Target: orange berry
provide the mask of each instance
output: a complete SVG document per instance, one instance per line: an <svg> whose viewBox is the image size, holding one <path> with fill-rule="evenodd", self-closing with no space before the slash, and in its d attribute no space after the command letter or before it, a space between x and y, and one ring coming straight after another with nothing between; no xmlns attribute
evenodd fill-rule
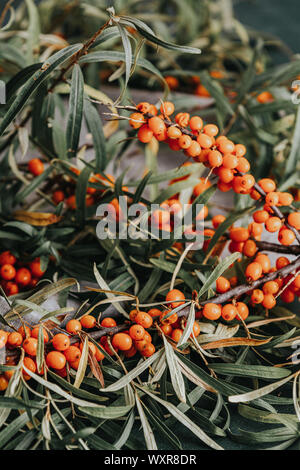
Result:
<svg viewBox="0 0 300 470"><path fill-rule="evenodd" d="M177 78L172 76L166 76L165 79L168 85L171 90L175 90L178 89L179 85L179 82Z"/></svg>
<svg viewBox="0 0 300 470"><path fill-rule="evenodd" d="M281 269L290 264L290 262L288 258L281 256L283 257L279 257L276 261L276 267L278 270Z"/></svg>
<svg viewBox="0 0 300 470"><path fill-rule="evenodd" d="M96 353L96 347L93 342L89 341L88 342L88 348L92 355L95 355ZM82 341L79 346L80 351L82 352L84 343Z"/></svg>
<svg viewBox="0 0 300 470"><path fill-rule="evenodd" d="M23 338L21 334L17 332L13 332L8 335L7 342L10 346L15 347L21 346L22 342L23 342ZM1 338L0 340L1 342Z"/></svg>
<svg viewBox="0 0 300 470"><path fill-rule="evenodd" d="M15 278L16 274L16 271L13 265L8 264L4 264L2 267L1 265L0 274L2 278L3 279L9 281Z"/></svg>
<svg viewBox="0 0 300 470"><path fill-rule="evenodd" d="M249 224L248 228L250 235L254 237L255 239L259 239L259 238L263 231L263 226L260 224L255 222L251 222L253 223Z"/></svg>
<svg viewBox="0 0 300 470"><path fill-rule="evenodd" d="M124 355L126 358L130 358L134 356L135 356L135 355L137 351L136 347L133 345L129 350L125 351L124 350Z"/></svg>
<svg viewBox="0 0 300 470"><path fill-rule="evenodd" d="M166 129L166 126L162 119L160 117L154 116L148 120L148 126L151 131L156 134L158 134L162 132Z"/></svg>
<svg viewBox="0 0 300 470"><path fill-rule="evenodd" d="M237 302L235 306L236 306L237 311L237 315L236 319L239 320L244 320L248 317L249 313L249 310L246 304L242 302Z"/></svg>
<svg viewBox="0 0 300 470"><path fill-rule="evenodd" d="M81 356L81 352L79 348L73 345L70 345L67 349L63 351L63 353L65 357L68 362L73 362L79 360Z"/></svg>
<svg viewBox="0 0 300 470"><path fill-rule="evenodd" d="M223 167L219 167L218 174L220 182L227 184L233 181L234 177L234 174L231 169L226 168L222 166Z"/></svg>
<svg viewBox="0 0 300 470"><path fill-rule="evenodd" d="M238 162L236 168L239 172L243 173L247 173L250 169L250 164L247 159L243 157L239 157L238 160Z"/></svg>
<svg viewBox="0 0 300 470"><path fill-rule="evenodd" d="M32 337L38 339L39 330L39 326L37 326L32 329L31 334ZM49 340L49 336L44 327L43 330L44 343L47 343Z"/></svg>
<svg viewBox="0 0 300 470"><path fill-rule="evenodd" d="M190 118L189 125L192 131L200 131L202 129L203 125L203 120L198 116L194 116Z"/></svg>
<svg viewBox="0 0 300 470"><path fill-rule="evenodd" d="M227 218L223 215L220 214L215 216L212 219L212 223L214 228L217 229L221 223L223 223L226 219Z"/></svg>
<svg viewBox="0 0 300 470"><path fill-rule="evenodd" d="M283 228L285 229L280 230L278 237L279 242L283 245L286 246L287 246L291 245L294 241L296 237L293 231L289 229Z"/></svg>
<svg viewBox="0 0 300 470"><path fill-rule="evenodd" d="M294 198L293 197L290 193L286 192L279 192L279 205L284 206L290 206L293 202Z"/></svg>
<svg viewBox="0 0 300 470"><path fill-rule="evenodd" d="M2 330L0 330L0 349L1 349L6 345L8 338L8 333L6 331Z"/></svg>
<svg viewBox="0 0 300 470"><path fill-rule="evenodd" d="M248 257L250 257L254 256L257 251L257 247L255 241L251 240L247 240L244 245L243 248L243 254Z"/></svg>
<svg viewBox="0 0 300 470"><path fill-rule="evenodd" d="M107 328L115 327L117 325L116 321L113 318L108 317L104 318L101 322L101 326Z"/></svg>
<svg viewBox="0 0 300 470"><path fill-rule="evenodd" d="M48 366L49 367L55 369L60 370L64 368L66 364L66 358L63 353L62 353L58 351L52 351L48 353L46 357L46 362Z"/></svg>
<svg viewBox="0 0 300 470"><path fill-rule="evenodd" d="M144 357L148 357L152 356L155 352L155 347L152 343L148 343L146 347L141 351L141 353Z"/></svg>
<svg viewBox="0 0 300 470"><path fill-rule="evenodd" d="M5 251L0 254L0 266L2 266L6 264L13 265L16 263L16 257L13 255L12 255L10 251Z"/></svg>
<svg viewBox="0 0 300 470"><path fill-rule="evenodd" d="M204 126L203 131L205 134L211 137L215 137L218 133L219 132L219 128L216 125L212 124L208 124Z"/></svg>
<svg viewBox="0 0 300 470"><path fill-rule="evenodd" d="M266 309L271 309L276 305L276 301L275 297L271 294L266 294L264 297L262 304Z"/></svg>
<svg viewBox="0 0 300 470"><path fill-rule="evenodd" d="M37 258L29 264L29 267L32 274L34 278L39 278L43 276L45 272L41 268L40 258Z"/></svg>
<svg viewBox="0 0 300 470"><path fill-rule="evenodd" d="M195 94L202 97L206 97L207 98L211 96L208 90L201 84L199 84L196 89L195 92Z"/></svg>
<svg viewBox="0 0 300 470"><path fill-rule="evenodd" d="M269 218L269 213L267 211L263 210L259 210L253 213L253 218L256 223L265 223Z"/></svg>
<svg viewBox="0 0 300 470"><path fill-rule="evenodd" d="M204 191L210 187L211 187L211 184L209 180L207 180L203 177L201 177L198 184L195 187L194 185L193 194L196 197L203 193Z"/></svg>
<svg viewBox="0 0 300 470"><path fill-rule="evenodd" d="M138 310L135 309L131 311L129 315L129 317L131 321L135 321L135 319L138 313Z"/></svg>
<svg viewBox="0 0 300 470"><path fill-rule="evenodd" d="M7 296L10 296L18 294L19 290L18 285L16 283L9 281L8 281L5 286L4 289Z"/></svg>
<svg viewBox="0 0 300 470"><path fill-rule="evenodd" d="M33 174L35 176L37 176L43 173L44 169L44 165L42 161L40 159L36 158L32 159L28 162L28 168L29 172Z"/></svg>
<svg viewBox="0 0 300 470"><path fill-rule="evenodd" d="M140 311L136 316L135 318L135 322L140 325L141 325L146 329L151 327L153 322L153 320L151 316L148 313Z"/></svg>
<svg viewBox="0 0 300 470"><path fill-rule="evenodd" d="M136 324L137 325L132 325L129 330L130 337L134 340L138 341L143 339L145 335L145 330L143 326Z"/></svg>
<svg viewBox="0 0 300 470"><path fill-rule="evenodd" d="M224 139L220 139L219 144L218 142L218 147L221 153L222 152L223 154L232 153L233 153L235 149L235 144L230 140L226 138Z"/></svg>
<svg viewBox="0 0 300 470"><path fill-rule="evenodd" d="M201 148L198 142L194 141L193 140L191 144L186 151L187 156L189 156L193 158L199 156L201 152Z"/></svg>
<svg viewBox="0 0 300 470"><path fill-rule="evenodd" d="M141 102L137 105L137 109L142 113L146 113L150 112L151 107L150 103L146 102Z"/></svg>
<svg viewBox="0 0 300 470"><path fill-rule="evenodd" d="M269 178L263 178L265 179L261 179L258 183L261 188L266 192L264 193L274 192L276 189L276 185L274 181Z"/></svg>
<svg viewBox="0 0 300 470"><path fill-rule="evenodd" d="M175 107L173 103L168 101L165 102L163 102L160 107L160 110L162 114L168 116L174 113Z"/></svg>
<svg viewBox="0 0 300 470"><path fill-rule="evenodd" d="M230 239L236 242L243 242L249 239L249 230L243 227L233 227L230 231L229 233Z"/></svg>
<svg viewBox="0 0 300 470"><path fill-rule="evenodd" d="M91 315L86 315L80 319L81 326L84 328L89 329L94 328L96 324L96 318Z"/></svg>
<svg viewBox="0 0 300 470"><path fill-rule="evenodd" d="M145 119L143 115L143 114L134 112L130 115L130 119L129 122L130 126L134 128L134 129L138 129L145 123Z"/></svg>
<svg viewBox="0 0 300 470"><path fill-rule="evenodd" d="M235 318L237 314L237 310L235 306L232 304L227 304L222 307L222 309L221 314L223 319L227 321L231 321Z"/></svg>
<svg viewBox="0 0 300 470"><path fill-rule="evenodd" d="M95 358L98 362L102 361L105 357L105 356L98 347L95 346L96 351L95 352Z"/></svg>
<svg viewBox="0 0 300 470"><path fill-rule="evenodd" d="M288 215L288 221L289 225L290 225L298 230L300 230L300 212L293 212Z"/></svg>
<svg viewBox="0 0 300 470"><path fill-rule="evenodd" d="M200 327L199 323L195 321L193 325L193 333L195 337L198 337L200 333Z"/></svg>
<svg viewBox="0 0 300 470"><path fill-rule="evenodd" d="M167 132L167 136L171 139L179 139L177 138L181 137L182 133L181 131L177 126L173 125L173 126L168 127Z"/></svg>
<svg viewBox="0 0 300 470"><path fill-rule="evenodd" d="M176 313L174 313L170 315L166 318L165 318L171 311L172 310L167 310L169 311L162 312L160 316L160 322L163 324L171 324L169 325L176 323L176 322L178 319L178 317Z"/></svg>
<svg viewBox="0 0 300 470"><path fill-rule="evenodd" d="M169 291L166 297L166 301L169 302L169 301L172 302L170 306L174 309L179 306L184 304L185 298L184 294L179 290L177 289L171 289L173 290Z"/></svg>
<svg viewBox="0 0 300 470"><path fill-rule="evenodd" d="M269 272L271 267L271 263L269 258L268 255L262 254L258 254L255 259L255 262L259 263L262 267L263 274L264 273L268 273Z"/></svg>
<svg viewBox="0 0 300 470"><path fill-rule="evenodd" d="M149 129L148 124L147 126L146 124L141 127L140 128L137 135L138 139L143 143L149 143L151 140L153 136L153 134L152 130Z"/></svg>
<svg viewBox="0 0 300 470"><path fill-rule="evenodd" d="M233 287L237 286L238 282L238 280L237 276L234 276L229 279L229 280L231 287Z"/></svg>
<svg viewBox="0 0 300 470"><path fill-rule="evenodd" d="M192 140L190 136L183 134L178 138L178 143L180 147L180 148L184 149L188 149L192 143Z"/></svg>
<svg viewBox="0 0 300 470"><path fill-rule="evenodd" d="M277 282L275 281L268 281L263 285L262 289L265 295L266 294L276 294L279 290L279 286Z"/></svg>
<svg viewBox="0 0 300 470"><path fill-rule="evenodd" d="M253 280L255 280L259 279L263 272L261 264L257 262L251 262L247 267L245 272L246 278Z"/></svg>
<svg viewBox="0 0 300 470"><path fill-rule="evenodd" d="M219 293L223 293L227 292L230 288L230 284L229 280L222 276L220 276L216 281L216 291Z"/></svg>
<svg viewBox="0 0 300 470"><path fill-rule="evenodd" d="M23 348L28 355L32 356L36 356L37 350L37 339L32 337L25 339L23 342Z"/></svg>
<svg viewBox="0 0 300 470"><path fill-rule="evenodd" d="M201 148L205 149L209 149L213 145L213 141L212 137L206 134L202 133L197 137L197 142L200 144Z"/></svg>
<svg viewBox="0 0 300 470"><path fill-rule="evenodd" d="M175 120L177 124L182 127L187 127L189 123L190 117L191 116L187 113L179 113L175 116Z"/></svg>
<svg viewBox="0 0 300 470"><path fill-rule="evenodd" d="M213 150L208 153L208 161L211 167L220 167L223 163L223 159L222 155L219 151L215 150Z"/></svg>
<svg viewBox="0 0 300 470"><path fill-rule="evenodd" d="M254 289L251 295L251 301L255 304L259 304L263 302L264 298L264 292L262 290L258 289Z"/></svg>
<svg viewBox="0 0 300 470"><path fill-rule="evenodd" d="M55 204L59 204L60 202L64 201L65 197L65 196L64 192L60 190L56 190L52 195L52 199Z"/></svg>
<svg viewBox="0 0 300 470"><path fill-rule="evenodd" d="M75 369L73 370L78 370L79 365L80 361L80 358L79 360L72 362L69 363L70 368Z"/></svg>
<svg viewBox="0 0 300 470"><path fill-rule="evenodd" d="M74 210L76 210L76 199L75 195L71 195L70 197L66 199L66 203L69 209Z"/></svg>
<svg viewBox="0 0 300 470"><path fill-rule="evenodd" d="M257 94L256 100L260 103L262 104L267 103L274 101L274 97L273 96L270 92L266 91L263 91L265 92L261 92L258 96Z"/></svg>
<svg viewBox="0 0 300 470"><path fill-rule="evenodd" d="M273 206L274 206L278 205L279 201L279 193L274 191L271 191L266 195L265 200L266 204Z"/></svg>
<svg viewBox="0 0 300 470"><path fill-rule="evenodd" d="M69 333L77 335L80 330L81 332L82 326L79 320L73 319L72 319L68 321L66 325L66 329Z"/></svg>
<svg viewBox="0 0 300 470"><path fill-rule="evenodd" d="M179 328L177 328L172 331L171 338L176 342L178 342L180 339L183 333L183 330Z"/></svg>
<svg viewBox="0 0 300 470"><path fill-rule="evenodd" d="M292 303L295 299L295 295L291 290L287 288L281 293L280 297L283 302L288 303ZM270 307L265 307L268 308ZM271 306L270 308L272 308Z"/></svg>
<svg viewBox="0 0 300 470"><path fill-rule="evenodd" d="M62 333L58 333L60 334L57 334L53 337L52 342L54 348L59 351L63 351L67 350L70 346L70 340L68 336Z"/></svg>
<svg viewBox="0 0 300 470"><path fill-rule="evenodd" d="M19 327L18 331L22 336L23 338L30 337L31 335L31 329L27 326L25 326L25 331L23 326Z"/></svg>
<svg viewBox="0 0 300 470"><path fill-rule="evenodd" d="M0 375L0 391L2 391L6 390L8 386L8 382L7 378L3 375Z"/></svg>
<svg viewBox="0 0 300 470"><path fill-rule="evenodd" d="M243 157L246 153L246 147L242 144L236 144L235 147L234 151L237 156L239 157Z"/></svg>
<svg viewBox="0 0 300 470"><path fill-rule="evenodd" d="M132 346L132 340L130 336L128 334L124 333L118 333L114 335L112 339L112 346L122 351L124 351L129 350Z"/></svg>
<svg viewBox="0 0 300 470"><path fill-rule="evenodd" d="M220 318L221 314L221 306L217 304L213 303L208 303L204 305L203 312L203 316L208 319L211 320L216 320Z"/></svg>
<svg viewBox="0 0 300 470"><path fill-rule="evenodd" d="M223 165L225 168L232 169L236 168L238 164L238 157L232 154L225 154L223 158Z"/></svg>
<svg viewBox="0 0 300 470"><path fill-rule="evenodd" d="M23 361L23 364L30 372L35 373L37 368L36 365L36 364L31 358L27 357L25 357ZM27 374L25 370L23 368L22 372L25 379L25 380L29 380L31 377Z"/></svg>
<svg viewBox="0 0 300 470"><path fill-rule="evenodd" d="M25 287L29 284L30 284L32 276L31 275L30 271L26 268L19 268L21 269L17 270L15 278L16 283L23 287Z"/></svg>

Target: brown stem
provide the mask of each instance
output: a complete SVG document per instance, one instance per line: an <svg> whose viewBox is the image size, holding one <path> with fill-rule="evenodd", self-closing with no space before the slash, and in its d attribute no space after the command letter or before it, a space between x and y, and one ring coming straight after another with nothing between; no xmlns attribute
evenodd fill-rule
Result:
<svg viewBox="0 0 300 470"><path fill-rule="evenodd" d="M299 255L300 253L300 246L297 245L287 246L282 245L263 241L259 241L255 240L255 242L257 246L260 250L263 250L278 253L294 255Z"/></svg>

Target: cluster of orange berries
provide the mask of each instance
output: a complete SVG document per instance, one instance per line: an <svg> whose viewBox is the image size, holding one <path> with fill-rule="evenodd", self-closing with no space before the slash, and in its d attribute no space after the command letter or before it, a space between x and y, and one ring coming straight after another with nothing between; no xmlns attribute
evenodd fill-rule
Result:
<svg viewBox="0 0 300 470"><path fill-rule="evenodd" d="M32 288L34 288L45 272L41 269L41 263L39 258L37 258L25 265L19 260L9 251L0 252L0 283L6 295L9 296L18 294L20 291Z"/></svg>

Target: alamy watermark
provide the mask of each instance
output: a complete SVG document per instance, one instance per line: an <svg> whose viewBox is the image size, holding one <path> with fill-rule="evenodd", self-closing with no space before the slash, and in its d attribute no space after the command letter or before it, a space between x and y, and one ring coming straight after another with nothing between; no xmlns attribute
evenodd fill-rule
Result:
<svg viewBox="0 0 300 470"><path fill-rule="evenodd" d="M177 242L192 244L190 250L197 250L202 248L204 240L204 222L203 218L204 210L204 205L200 204L176 204L169 206L166 204L162 206L158 204L151 204L149 207L141 203L131 204L128 208L127 199L124 195L110 203L99 205L96 212L96 217L100 219L97 225L96 232L98 238L102 240L109 239L118 239L145 240L150 239L159 241L173 239Z"/></svg>
<svg viewBox="0 0 300 470"><path fill-rule="evenodd" d="M6 104L6 85L4 81L0 80L0 106L2 103L2 105Z"/></svg>

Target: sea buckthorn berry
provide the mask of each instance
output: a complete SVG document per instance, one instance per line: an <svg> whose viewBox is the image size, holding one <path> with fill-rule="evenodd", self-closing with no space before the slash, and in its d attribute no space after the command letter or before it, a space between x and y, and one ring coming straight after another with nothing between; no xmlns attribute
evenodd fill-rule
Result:
<svg viewBox="0 0 300 470"><path fill-rule="evenodd" d="M171 334L173 330L172 326L169 324L162 324L160 327L164 334L168 336L171 335Z"/></svg>
<svg viewBox="0 0 300 470"><path fill-rule="evenodd" d="M186 151L187 155L193 158L194 157L199 156L201 152L201 148L198 142L194 141L193 140L191 144Z"/></svg>
<svg viewBox="0 0 300 470"><path fill-rule="evenodd" d="M261 264L257 262L251 262L247 267L245 272L246 278L253 280L255 280L259 279L263 272Z"/></svg>
<svg viewBox="0 0 300 470"><path fill-rule="evenodd" d="M71 368L75 370L78 370L79 365L80 361L80 359L78 360L73 362L69 362L70 369Z"/></svg>
<svg viewBox="0 0 300 470"><path fill-rule="evenodd" d="M69 209L74 210L76 210L76 199L75 195L73 195L69 196L66 200L66 205L67 205Z"/></svg>
<svg viewBox="0 0 300 470"><path fill-rule="evenodd" d="M161 113L164 115L170 116L174 112L175 108L174 104L172 102L166 101L161 104L160 109Z"/></svg>
<svg viewBox="0 0 300 470"><path fill-rule="evenodd" d="M13 370L8 370L4 372L4 375L7 380L10 381L11 377L13 376L15 371Z"/></svg>
<svg viewBox="0 0 300 470"><path fill-rule="evenodd" d="M279 290L279 286L277 282L275 281L268 281L263 285L262 289L265 295L266 294L274 294L278 293Z"/></svg>
<svg viewBox="0 0 300 470"><path fill-rule="evenodd" d="M292 303L295 299L295 294L290 290L292 289L287 288L281 293L280 297L283 302L288 303ZM268 308L267 306L266 308Z"/></svg>
<svg viewBox="0 0 300 470"><path fill-rule="evenodd" d="M44 169L44 165L42 161L40 159L36 158L32 159L28 162L28 169L31 174L35 176L37 176L43 173Z"/></svg>
<svg viewBox="0 0 300 470"><path fill-rule="evenodd" d="M60 190L56 190L52 195L52 200L55 204L59 204L60 202L64 201L65 197L65 196L64 192Z"/></svg>
<svg viewBox="0 0 300 470"><path fill-rule="evenodd" d="M212 137L206 134L202 133L197 137L197 142L200 144L201 148L205 149L209 149L213 145L213 141Z"/></svg>
<svg viewBox="0 0 300 470"><path fill-rule="evenodd" d="M257 223L265 223L269 218L270 217L268 212L264 210L259 210L253 213L253 220Z"/></svg>
<svg viewBox="0 0 300 470"><path fill-rule="evenodd" d="M143 338L146 342L150 342L151 344L152 340L152 336L145 330L144 338Z"/></svg>
<svg viewBox="0 0 300 470"><path fill-rule="evenodd" d="M233 181L234 177L234 174L232 170L221 166L220 168L219 166L218 174L220 182L227 184Z"/></svg>
<svg viewBox="0 0 300 470"><path fill-rule="evenodd" d="M213 226L215 229L219 227L219 225L225 221L226 219L227 218L223 215L219 214L217 215L212 218L212 222Z"/></svg>
<svg viewBox="0 0 300 470"><path fill-rule="evenodd" d="M13 265L16 263L16 257L9 251L5 251L0 254L0 266L2 266L6 264Z"/></svg>
<svg viewBox="0 0 300 470"><path fill-rule="evenodd" d="M4 264L6 265L1 266L0 272L2 279L10 281L10 280L14 279L16 275L16 272L15 267L9 264Z"/></svg>
<svg viewBox="0 0 300 470"><path fill-rule="evenodd" d="M249 234L252 236L256 239L258 240L260 237L263 231L263 226L260 224L255 222L253 222L248 225Z"/></svg>
<svg viewBox="0 0 300 470"><path fill-rule="evenodd" d="M235 318L237 314L237 310L235 306L232 304L227 304L222 307L222 311L221 314L223 319L227 321L231 321Z"/></svg>
<svg viewBox="0 0 300 470"><path fill-rule="evenodd" d="M208 319L211 320L216 320L220 318L221 314L221 306L217 304L213 303L208 303L204 305L203 312L203 316Z"/></svg>
<svg viewBox="0 0 300 470"><path fill-rule="evenodd" d="M243 157L246 153L246 147L242 144L236 144L235 146L234 153L239 157Z"/></svg>
<svg viewBox="0 0 300 470"><path fill-rule="evenodd" d="M147 357L151 357L155 352L155 347L152 343L148 343L146 347L141 351L142 356Z"/></svg>
<svg viewBox="0 0 300 470"><path fill-rule="evenodd" d="M8 386L8 382L7 378L3 375L0 375L0 391L4 391L6 390Z"/></svg>
<svg viewBox="0 0 300 470"><path fill-rule="evenodd" d="M300 212L293 212L288 215L288 221L289 225L290 225L298 230L300 230Z"/></svg>
<svg viewBox="0 0 300 470"><path fill-rule="evenodd" d="M31 334L32 337L38 339L39 331L39 326L37 326L32 329ZM47 343L49 340L49 336L45 328L43 328L43 331L44 343Z"/></svg>
<svg viewBox="0 0 300 470"><path fill-rule="evenodd" d="M145 123L145 119L142 113L133 113L130 115L130 119L129 122L130 126L134 128L134 129L138 129Z"/></svg>
<svg viewBox="0 0 300 470"><path fill-rule="evenodd" d="M18 332L22 335L23 338L30 337L31 335L31 331L30 327L26 326L25 325L25 330L23 326L22 326L18 328Z"/></svg>
<svg viewBox="0 0 300 470"><path fill-rule="evenodd" d="M136 324L137 325L132 325L129 330L129 334L132 339L138 341L143 339L145 335L145 330L143 326Z"/></svg>
<svg viewBox="0 0 300 470"><path fill-rule="evenodd" d="M231 153L233 153L235 148L235 144L230 140L226 138L221 140L220 141L218 145L219 150L224 154Z"/></svg>
<svg viewBox="0 0 300 470"><path fill-rule="evenodd" d="M257 251L257 249L258 249L256 244L255 241L251 240L247 240L244 245L243 248L243 254L248 257L253 257Z"/></svg>
<svg viewBox="0 0 300 470"><path fill-rule="evenodd" d="M188 149L192 143L192 140L190 136L183 134L178 138L178 143L181 148L184 149Z"/></svg>
<svg viewBox="0 0 300 470"><path fill-rule="evenodd" d="M168 126L167 132L167 136L171 139L178 139L182 134L181 130L176 126L174 125L169 127Z"/></svg>
<svg viewBox="0 0 300 470"><path fill-rule="evenodd" d="M27 354L31 356L35 356L37 352L37 339L32 337L25 339L23 342L23 348Z"/></svg>
<svg viewBox="0 0 300 470"><path fill-rule="evenodd" d="M211 167L220 167L223 163L223 158L222 154L218 151L217 150L213 150L209 152L208 157L208 161Z"/></svg>
<svg viewBox="0 0 300 470"><path fill-rule="evenodd" d="M249 190L242 185L242 176L235 176L232 182L232 189L238 194L245 194L249 193Z"/></svg>
<svg viewBox="0 0 300 470"><path fill-rule="evenodd" d="M137 109L142 113L146 113L150 112L151 107L150 103L146 102L141 102L137 105Z"/></svg>
<svg viewBox="0 0 300 470"><path fill-rule="evenodd" d="M162 132L166 129L166 126L162 119L160 117L154 116L148 120L148 126L151 131L156 134L158 134Z"/></svg>
<svg viewBox="0 0 300 470"><path fill-rule="evenodd" d="M250 196L253 200L257 200L256 201L261 199L261 197L260 193L256 190L252 188L250 192Z"/></svg>
<svg viewBox="0 0 300 470"><path fill-rule="evenodd" d="M95 355L96 353L96 347L93 342L89 341L88 340L88 345L89 353L90 351L92 355ZM80 351L82 352L84 344L82 341L79 346Z"/></svg>
<svg viewBox="0 0 300 470"><path fill-rule="evenodd" d="M231 240L238 242L243 242L249 239L249 230L243 227L234 227L230 230L229 235Z"/></svg>
<svg viewBox="0 0 300 470"><path fill-rule="evenodd" d="M266 194L265 200L266 204L273 206L274 206L278 205L279 201L279 193L277 192L272 191Z"/></svg>
<svg viewBox="0 0 300 470"><path fill-rule="evenodd" d="M158 113L158 111L155 105L151 104L150 103L150 107L148 112L153 115L157 115Z"/></svg>
<svg viewBox="0 0 300 470"><path fill-rule="evenodd" d="M264 193L274 192L276 189L276 185L274 181L272 179L268 178L263 178L265 179L261 179L258 183L261 188L266 192Z"/></svg>
<svg viewBox="0 0 300 470"><path fill-rule="evenodd" d="M55 369L60 370L64 368L66 364L66 358L63 353L62 353L58 351L52 351L48 353L46 357L46 363L48 366L49 367Z"/></svg>
<svg viewBox="0 0 300 470"><path fill-rule="evenodd" d="M284 228L285 229L280 230L278 237L279 242L283 245L286 246L288 246L292 244L296 238L294 233L292 230Z"/></svg>
<svg viewBox="0 0 300 470"><path fill-rule="evenodd" d="M63 351L63 353L65 357L68 362L73 362L79 360L81 356L81 352L79 348L73 345L72 345L67 348L67 349Z"/></svg>
<svg viewBox="0 0 300 470"><path fill-rule="evenodd" d="M23 361L23 364L30 372L35 373L37 368L34 360L28 357L25 357ZM30 375L28 375L24 369L24 367L22 371L25 380L29 380L31 378Z"/></svg>
<svg viewBox="0 0 300 470"><path fill-rule="evenodd" d="M264 294L262 290L258 289L254 289L251 295L251 301L255 304L261 304L264 299Z"/></svg>
<svg viewBox="0 0 300 470"><path fill-rule="evenodd" d="M174 340L172 341L178 342L180 339L183 333L183 330L179 328L177 328L172 331L171 338Z"/></svg>
<svg viewBox="0 0 300 470"><path fill-rule="evenodd" d="M66 329L69 333L74 334L76 335L80 330L81 332L82 326L79 320L73 319L72 319L68 321L66 325Z"/></svg>
<svg viewBox="0 0 300 470"><path fill-rule="evenodd" d="M201 177L198 184L195 187L194 185L193 194L196 197L203 193L204 191L210 187L211 187L211 184L209 180L203 177Z"/></svg>
<svg viewBox="0 0 300 470"><path fill-rule="evenodd" d="M146 329L151 327L153 322L153 320L151 316L148 313L140 311L136 316L134 321L138 324L143 326Z"/></svg>
<svg viewBox="0 0 300 470"><path fill-rule="evenodd" d="M256 100L260 103L262 104L267 103L274 101L274 97L273 96L270 92L266 91L263 91L265 92L261 92L258 96L257 94Z"/></svg>
<svg viewBox="0 0 300 470"><path fill-rule="evenodd" d="M104 318L101 322L101 326L107 328L115 327L117 325L116 321L112 318L111 317L108 317Z"/></svg>
<svg viewBox="0 0 300 470"><path fill-rule="evenodd" d="M7 296L10 296L18 294L19 290L18 285L16 283L9 281L6 284L4 289Z"/></svg>
<svg viewBox="0 0 300 470"><path fill-rule="evenodd" d="M40 258L37 258L29 264L29 267L32 274L35 278L39 278L43 276L45 272L46 271L42 270L41 265Z"/></svg>
<svg viewBox="0 0 300 470"><path fill-rule="evenodd" d="M170 315L167 317L168 314L171 310L163 312L162 312L160 316L160 322L163 324L175 324L178 319L178 317L176 313L174 313Z"/></svg>
<svg viewBox="0 0 300 470"><path fill-rule="evenodd" d="M232 253L238 252L242 253L243 252L244 242L241 242L231 241L228 247L229 251Z"/></svg>
<svg viewBox="0 0 300 470"><path fill-rule="evenodd" d="M112 339L112 346L122 351L124 351L129 350L132 346L132 340L130 336L128 334L124 333L118 333L114 335Z"/></svg>
<svg viewBox="0 0 300 470"><path fill-rule="evenodd" d="M194 116L190 118L189 125L192 131L200 131L202 129L203 125L203 120L198 116Z"/></svg>
<svg viewBox="0 0 300 470"><path fill-rule="evenodd" d="M193 325L193 335L196 337L198 337L200 333L200 327L199 323L195 321ZM192 338L192 333L191 336Z"/></svg>
<svg viewBox="0 0 300 470"><path fill-rule="evenodd" d="M286 192L279 192L279 205L284 206L290 206L293 202L294 198L293 197L290 193Z"/></svg>
<svg viewBox="0 0 300 470"><path fill-rule="evenodd" d="M290 262L288 258L282 256L278 258L277 257L276 263L276 267L278 270L281 269L290 264Z"/></svg>
<svg viewBox="0 0 300 470"><path fill-rule="evenodd" d="M248 173L246 172L250 171L250 164L247 159L243 157L239 157L238 160L237 167L236 165L236 170L237 170L242 173Z"/></svg>
<svg viewBox="0 0 300 470"><path fill-rule="evenodd" d="M15 278L16 283L23 287L25 287L30 284L32 278L31 273L27 268L21 268L17 270Z"/></svg>
<svg viewBox="0 0 300 470"><path fill-rule="evenodd" d="M209 137L214 137L218 134L219 130L219 129L216 125L212 124L208 124L204 126L203 131L205 134L211 136Z"/></svg>
<svg viewBox="0 0 300 470"><path fill-rule="evenodd" d="M90 329L95 327L96 323L96 318L91 315L84 315L80 320L80 322L83 328Z"/></svg>
<svg viewBox="0 0 300 470"><path fill-rule="evenodd" d="M275 297L271 294L267 294L263 296L265 297L264 298L262 304L266 309L271 309L276 305L276 301Z"/></svg>
<svg viewBox="0 0 300 470"><path fill-rule="evenodd" d="M129 350L125 351L124 350L124 355L126 358L130 358L134 356L137 352L137 350L135 346L133 345Z"/></svg>
<svg viewBox="0 0 300 470"><path fill-rule="evenodd" d="M223 158L223 165L225 168L232 169L236 168L238 164L238 159L235 155L231 154L225 154Z"/></svg>
<svg viewBox="0 0 300 470"><path fill-rule="evenodd" d="M244 320L248 317L249 313L249 310L246 304L242 302L237 302L235 306L236 306L237 311L237 315L236 319L239 320Z"/></svg>
<svg viewBox="0 0 300 470"><path fill-rule="evenodd" d="M205 85L200 84L196 87L195 94L202 97L210 98L209 97L211 96L209 92L204 86Z"/></svg>
<svg viewBox="0 0 300 470"><path fill-rule="evenodd" d="M168 85L171 90L175 90L178 89L179 85L179 82L177 78L172 76L166 76L165 79Z"/></svg>
<svg viewBox="0 0 300 470"><path fill-rule="evenodd" d="M11 347L16 347L21 346L22 342L23 342L23 338L21 334L17 332L13 332L9 334L7 340L8 345L13 346Z"/></svg>
<svg viewBox="0 0 300 470"><path fill-rule="evenodd" d="M171 306L173 309L180 306L184 304L185 298L184 294L179 290L177 289L171 289L173 290L169 291L166 297L166 301L168 302L170 301L171 303L172 301Z"/></svg>
<svg viewBox="0 0 300 470"><path fill-rule="evenodd" d="M8 333L6 331L2 330L0 330L0 349L1 349L6 345L8 338Z"/></svg>
<svg viewBox="0 0 300 470"><path fill-rule="evenodd" d="M191 116L187 113L178 113L175 117L175 119L176 123L180 125L182 127L187 127L189 123L190 117Z"/></svg>
<svg viewBox="0 0 300 470"><path fill-rule="evenodd" d="M166 142L173 151L177 151L181 150L181 148L179 144L177 139L172 139L168 138Z"/></svg>
<svg viewBox="0 0 300 470"><path fill-rule="evenodd" d="M244 189L249 190L254 186L255 182L255 181L254 177L250 174L246 174L242 176L241 175L239 182L240 180L240 184Z"/></svg>
<svg viewBox="0 0 300 470"><path fill-rule="evenodd" d="M219 293L224 293L230 290L230 284L229 280L222 276L220 276L216 281L216 291Z"/></svg>
<svg viewBox="0 0 300 470"><path fill-rule="evenodd" d="M96 360L96 361L100 362L101 361L105 358L105 356L98 347L95 346L96 351L94 355Z"/></svg>
<svg viewBox="0 0 300 470"><path fill-rule="evenodd" d="M135 321L135 319L138 313L138 310L135 309L133 310L129 313L129 317L131 321Z"/></svg>
<svg viewBox="0 0 300 470"><path fill-rule="evenodd" d="M270 258L265 254L258 254L255 259L255 262L259 263L262 267L263 273L267 273L270 271L271 265Z"/></svg>
<svg viewBox="0 0 300 470"><path fill-rule="evenodd" d="M57 334L53 337L52 342L54 348L59 351L64 351L70 347L70 340L68 336L62 333L58 333L60 334Z"/></svg>
<svg viewBox="0 0 300 470"><path fill-rule="evenodd" d="M149 143L153 137L153 133L151 129L146 124L139 128L137 135L138 139L143 143Z"/></svg>

